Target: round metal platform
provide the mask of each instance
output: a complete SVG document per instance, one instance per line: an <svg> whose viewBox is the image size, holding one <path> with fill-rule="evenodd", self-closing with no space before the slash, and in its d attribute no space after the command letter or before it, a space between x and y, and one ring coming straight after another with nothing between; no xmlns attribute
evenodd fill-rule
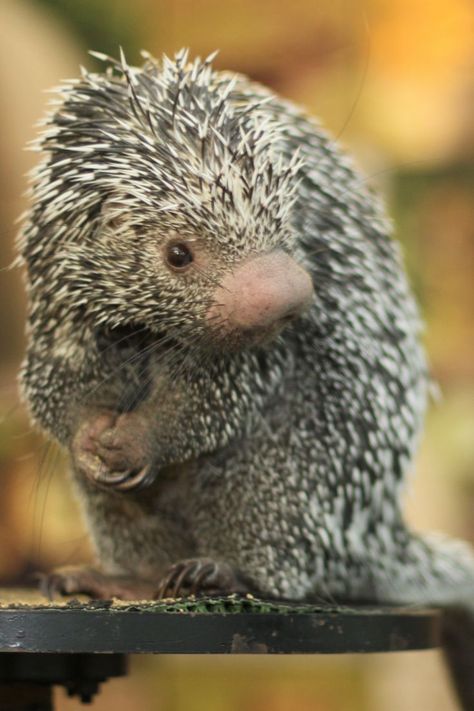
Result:
<svg viewBox="0 0 474 711"><path fill-rule="evenodd" d="M166 654L239 654L252 653L275 654L322 654L384 652L428 649L438 646L440 634L439 613L435 610L359 606L355 607L306 605L257 600L251 596L241 597L184 599L159 602L148 601L126 602L65 599L49 603L35 591L18 590L0 591L0 711L53 711L53 686L60 685L72 696L88 704L99 691L102 683L110 678L124 675L127 670L127 655L139 653Z"/></svg>
<svg viewBox="0 0 474 711"><path fill-rule="evenodd" d="M60 653L181 654L273 653L288 654L298 653L317 654L388 652L434 648L439 645L439 615L435 610L360 606L355 607L323 606L268 602L249 597L211 598L165 602L82 602L75 600L48 603L31 592L26 600L24 591L21 596L9 594L8 598L0 596L0 652Z"/></svg>

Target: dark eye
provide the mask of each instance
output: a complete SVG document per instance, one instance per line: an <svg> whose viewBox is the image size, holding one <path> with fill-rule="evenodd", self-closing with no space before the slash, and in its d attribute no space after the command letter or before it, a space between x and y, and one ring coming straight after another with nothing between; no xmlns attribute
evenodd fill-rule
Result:
<svg viewBox="0 0 474 711"><path fill-rule="evenodd" d="M188 267L193 262L193 255L189 247L184 243L173 243L167 247L166 255L166 259L169 265L170 266L175 269L182 270Z"/></svg>

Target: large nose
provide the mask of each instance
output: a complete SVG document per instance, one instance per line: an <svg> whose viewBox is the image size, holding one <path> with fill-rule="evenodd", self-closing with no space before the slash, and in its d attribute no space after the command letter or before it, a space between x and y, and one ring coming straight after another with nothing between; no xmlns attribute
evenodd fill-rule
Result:
<svg viewBox="0 0 474 711"><path fill-rule="evenodd" d="M300 314L309 304L313 295L313 287L310 275L291 256L280 250L276 250L249 258L241 263L231 272L225 276L215 294L214 302L208 313L209 318L219 323L219 327L231 331L238 329L245 331L265 331L273 327L281 326Z"/></svg>

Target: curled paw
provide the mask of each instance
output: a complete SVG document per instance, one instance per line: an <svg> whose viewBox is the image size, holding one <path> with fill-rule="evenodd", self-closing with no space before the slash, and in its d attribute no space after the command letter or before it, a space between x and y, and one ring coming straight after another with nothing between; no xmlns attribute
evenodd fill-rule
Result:
<svg viewBox="0 0 474 711"><path fill-rule="evenodd" d="M120 414L104 412L85 420L79 427L72 441L71 451L76 470L93 482L101 487L124 491L144 486L149 481L151 468L148 442L148 426L144 417L136 413L126 413Z"/></svg>
<svg viewBox="0 0 474 711"><path fill-rule="evenodd" d="M228 594L238 592L246 592L247 588L245 584L228 564L214 561L208 558L199 558L180 561L172 566L163 577L154 595L155 599L184 597L191 595L206 594L210 595L217 594Z"/></svg>

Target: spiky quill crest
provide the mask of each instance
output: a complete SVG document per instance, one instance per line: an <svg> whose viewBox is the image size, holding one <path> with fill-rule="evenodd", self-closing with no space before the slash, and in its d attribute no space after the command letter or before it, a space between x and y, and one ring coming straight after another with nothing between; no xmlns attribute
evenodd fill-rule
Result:
<svg viewBox="0 0 474 711"><path fill-rule="evenodd" d="M122 53L120 63L95 53L110 65L104 75L92 74L83 70L81 79L63 83L35 147L48 155L33 175L33 210L24 231L21 250L29 265L32 290L37 279L54 281L55 294L49 294L58 303L58 283L74 291L62 300L63 318L74 318L81 305L93 311L99 283L100 264L110 271L110 242L117 244L120 234L133 232L136 236L132 249L138 250L144 235L204 238L222 264L243 257L248 250L257 251L279 245L291 249L295 238L289 218L297 189L296 175L302 163L296 154L289 159L281 154L281 125L264 107L272 95L260 88L256 94L234 75L213 72L210 63L213 57L188 63L186 50L180 51L173 61L164 56L161 65L148 56L142 69L128 66ZM130 320L130 303L139 302L140 319L148 307L129 281L129 264L121 276L123 261L117 252L113 267L116 295L102 285L115 309L104 309L102 300L95 310L96 325L105 320L109 326ZM94 239L110 225L114 233L104 249L105 242ZM87 250L95 242L93 255Z"/></svg>

